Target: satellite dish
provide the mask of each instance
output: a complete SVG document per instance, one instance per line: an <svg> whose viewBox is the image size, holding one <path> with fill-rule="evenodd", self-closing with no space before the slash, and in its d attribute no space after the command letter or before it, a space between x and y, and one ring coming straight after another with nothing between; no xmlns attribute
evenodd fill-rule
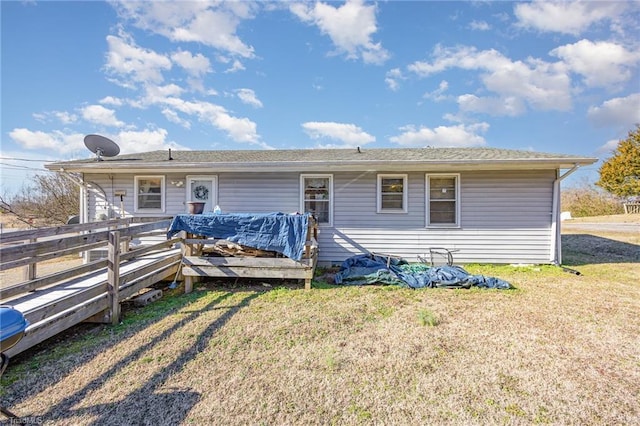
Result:
<svg viewBox="0 0 640 426"><path fill-rule="evenodd" d="M96 154L96 161L102 161L102 156L108 157L112 157L118 155L120 151L119 147L116 143L109 139L103 136L95 134L92 134L85 136L84 141L85 146L92 152Z"/></svg>

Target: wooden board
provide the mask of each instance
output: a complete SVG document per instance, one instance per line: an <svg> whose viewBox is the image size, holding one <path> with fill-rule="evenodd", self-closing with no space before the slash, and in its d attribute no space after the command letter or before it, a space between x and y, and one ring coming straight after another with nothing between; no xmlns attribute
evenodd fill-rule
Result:
<svg viewBox="0 0 640 426"><path fill-rule="evenodd" d="M9 352L15 355L80 322L110 307L107 291L107 269L104 268L93 273L71 279L58 285L14 298L2 303L9 304L22 312L30 324L25 331L25 337ZM122 263L120 267L121 285L120 300L131 296L141 289L159 281L172 277L177 273L181 257L179 249L174 249L148 254L140 258Z"/></svg>
<svg viewBox="0 0 640 426"><path fill-rule="evenodd" d="M185 266L219 266L236 267L259 268L268 268L272 267L285 268L305 268L311 266L311 259L303 259L299 262L289 258L275 258L245 257L211 257L189 256L185 256L183 260Z"/></svg>

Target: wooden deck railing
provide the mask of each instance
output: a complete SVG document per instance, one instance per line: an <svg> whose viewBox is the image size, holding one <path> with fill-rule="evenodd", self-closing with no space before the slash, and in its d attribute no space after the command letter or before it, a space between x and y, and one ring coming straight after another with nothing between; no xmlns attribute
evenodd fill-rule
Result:
<svg viewBox="0 0 640 426"><path fill-rule="evenodd" d="M72 282L80 282L90 273L106 269L106 279L61 297L30 308L23 313L30 323L21 342L9 351L13 354L18 353L88 318L100 318L115 323L119 322L121 301L136 294L139 290L177 273L181 258L180 250L173 250L171 255L163 255L181 239L175 238L131 250L128 243L131 239L165 233L171 222L171 218L126 218L90 223L3 233L1 237L0 256L0 271L23 267L27 270L24 281L0 288L0 303L18 306L36 295L52 292ZM37 263L87 251L98 248L106 249L108 257L44 276L37 276ZM120 265L128 261L137 261L141 264L126 273L121 270ZM148 257L158 252L163 254L149 261Z"/></svg>

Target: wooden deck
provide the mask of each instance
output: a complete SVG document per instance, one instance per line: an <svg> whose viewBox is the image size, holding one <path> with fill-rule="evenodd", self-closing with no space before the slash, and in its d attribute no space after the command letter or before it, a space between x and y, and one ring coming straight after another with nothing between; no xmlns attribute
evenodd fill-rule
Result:
<svg viewBox="0 0 640 426"><path fill-rule="evenodd" d="M99 260L64 271L42 277L34 277L28 281L3 288L0 295L0 304L12 306L22 312L29 323L22 338L17 345L3 352L9 356L15 355L81 322L89 320L115 323L119 321L121 302L137 293L142 289L162 280L172 278L178 271L182 256L180 250L172 247L181 240L177 238L165 242L133 250L128 250L127 243L132 237L165 231L171 221L167 220L136 224L131 220L119 220L100 223L88 224L14 232L1 235L3 245L0 249L0 271L21 266L35 270L37 262L105 245L108 247L108 258ZM79 232L94 231L87 234L77 234Z"/></svg>
<svg viewBox="0 0 640 426"><path fill-rule="evenodd" d="M190 277L224 277L295 279L305 280L305 289L310 289L317 261L317 250L311 257L297 261L287 258L236 257L218 257L184 256L183 261L182 273L186 280Z"/></svg>
<svg viewBox="0 0 640 426"><path fill-rule="evenodd" d="M221 257L211 256L203 256L203 248L207 245L216 244L217 240L203 237L195 238L193 234L188 234L183 240L183 263L182 272L185 284L185 292L191 291L194 281L202 277L257 278L295 279L304 280L305 289L311 289L311 282L314 275L318 257L318 246L317 242L318 230L316 221L311 217L308 225L305 244L305 251L302 259L297 261L287 257L228 256Z"/></svg>

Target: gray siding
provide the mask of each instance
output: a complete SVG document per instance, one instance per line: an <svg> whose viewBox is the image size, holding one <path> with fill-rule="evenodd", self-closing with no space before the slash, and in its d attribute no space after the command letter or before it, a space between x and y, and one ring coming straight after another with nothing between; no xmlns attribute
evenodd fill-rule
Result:
<svg viewBox="0 0 640 426"><path fill-rule="evenodd" d="M351 255L369 251L393 254L404 257L410 261L417 261L419 256L428 256L430 247L443 247L453 250L455 263L546 263L550 262L552 193L555 170L495 171L460 172L460 226L456 228L426 228L425 172L408 173L408 213L376 213L377 173L395 173L382 170L378 172L333 172L334 215L332 227L321 226L319 237L320 263L338 263ZM294 212L300 209L300 173L218 173L218 203L224 212ZM111 196L114 190L124 189L128 192L124 202L126 215L142 215L134 212L134 175L115 175L112 181L104 175L92 175L85 178L99 184L104 190L113 207L112 214L116 217L120 202L119 197ZM185 180L185 175L166 175L166 211L158 216L185 213L186 188L172 185L172 181ZM89 212L89 219L95 218L96 208L92 207ZM88 205L94 206L95 195Z"/></svg>
<svg viewBox="0 0 640 426"><path fill-rule="evenodd" d="M259 173L255 174L239 173L226 173L219 175L219 205L223 212L253 212L257 213L278 212L295 212L300 209L299 196L299 173Z"/></svg>

